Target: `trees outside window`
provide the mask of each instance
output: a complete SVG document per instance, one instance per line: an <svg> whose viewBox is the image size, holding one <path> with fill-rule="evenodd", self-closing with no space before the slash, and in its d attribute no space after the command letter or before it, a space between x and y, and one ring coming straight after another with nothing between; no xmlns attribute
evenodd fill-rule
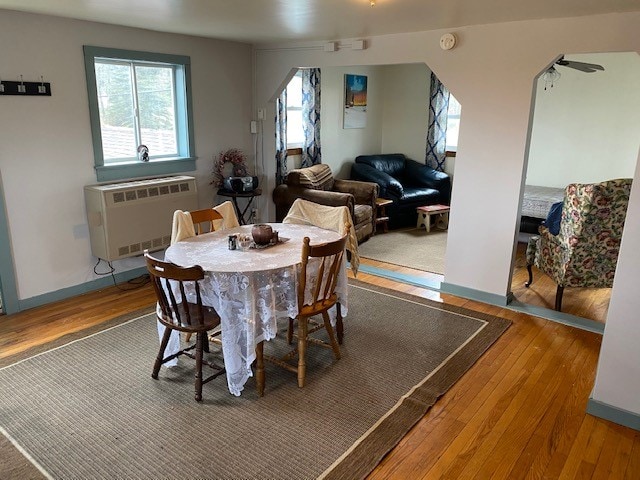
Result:
<svg viewBox="0 0 640 480"><path fill-rule="evenodd" d="M195 157L193 137L190 91L190 57L145 52L141 52L85 46L85 65L89 98L89 106L94 147L94 157L98 180L107 180L191 171L195 169ZM143 159L137 155L141 149L149 152ZM141 160L146 161L145 166L141 166Z"/></svg>

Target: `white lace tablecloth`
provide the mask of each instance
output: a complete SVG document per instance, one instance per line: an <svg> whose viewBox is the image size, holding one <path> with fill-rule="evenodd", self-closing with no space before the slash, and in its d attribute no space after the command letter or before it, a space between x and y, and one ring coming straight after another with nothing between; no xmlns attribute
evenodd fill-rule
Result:
<svg viewBox="0 0 640 480"><path fill-rule="evenodd" d="M306 225L286 224L269 224L279 232L280 239L288 237L289 241L264 249L228 250L228 235L241 233L250 234L252 225L243 226L193 237L176 243L168 248L164 259L181 266L200 265L206 272L205 279L200 282L203 303L216 309L221 319L221 334L225 367L230 393L240 395L248 378L252 375L251 365L255 358L255 347L260 341L273 339L277 332L277 320L296 316L298 311L297 292L297 282L301 260L302 239L307 235L313 244L333 241L341 238L337 232ZM337 286L337 291L343 317L347 315L347 282L345 257ZM175 331L167 348L167 356L179 349L179 336ZM310 293L317 280L317 275L308 274L307 289ZM187 296L189 301L195 302L195 294L188 291ZM317 262L310 262L308 269L317 268ZM335 322L335 311L331 320Z"/></svg>

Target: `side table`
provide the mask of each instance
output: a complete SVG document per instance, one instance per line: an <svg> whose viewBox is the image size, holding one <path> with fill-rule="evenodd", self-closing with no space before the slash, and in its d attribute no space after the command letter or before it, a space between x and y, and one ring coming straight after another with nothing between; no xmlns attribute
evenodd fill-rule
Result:
<svg viewBox="0 0 640 480"><path fill-rule="evenodd" d="M425 226L428 233L430 232L431 220L430 215L440 215L436 223L437 228L444 230L448 229L448 219L450 207L446 205L439 205L420 206L416 208L418 216L416 229Z"/></svg>
<svg viewBox="0 0 640 480"><path fill-rule="evenodd" d="M245 216L249 209L252 204L254 198L261 195L261 189L258 188L254 190L249 192L237 192L231 191L224 189L220 189L217 191L217 195L225 197L231 197L240 225L246 225L247 223L245 219ZM242 211L238 203L238 198L247 198L248 201L246 205Z"/></svg>
<svg viewBox="0 0 640 480"><path fill-rule="evenodd" d="M388 233L388 224L389 218L386 214L385 207L393 203L393 201L388 199L382 198L376 198L376 205L377 209L376 216L376 233L377 231L377 226L381 224L383 233Z"/></svg>

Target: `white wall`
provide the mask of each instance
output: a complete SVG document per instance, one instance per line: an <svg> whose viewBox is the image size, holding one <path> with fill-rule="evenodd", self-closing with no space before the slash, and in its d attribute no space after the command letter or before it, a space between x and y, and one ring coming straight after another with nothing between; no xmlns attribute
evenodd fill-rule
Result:
<svg viewBox="0 0 640 480"><path fill-rule="evenodd" d="M556 67L561 76L554 86L545 91L543 79L538 80L531 144L527 172L527 184L563 187L572 182L591 183L616 178L629 178L633 176L640 140L640 63L640 57L635 53L608 53L604 54L567 55L567 59L604 65L605 72L583 73L570 68Z"/></svg>
<svg viewBox="0 0 640 480"><path fill-rule="evenodd" d="M637 240L640 232L640 190L636 187L640 177L640 161L638 161L635 173L635 184L631 194L619 256L600 355L597 375L592 397L602 403L615 406L623 410L640 414L640 349L638 345L640 338L640 322L637 317L640 306L637 291L637 285L632 285L640 270L640 251Z"/></svg>
<svg viewBox="0 0 640 480"><path fill-rule="evenodd" d="M331 166L332 170L337 178L349 178L351 165L357 155L380 153L382 141L381 135L383 112L383 77L381 67L371 66L321 68L321 76L321 126L322 162ZM344 74L354 74L367 76L367 120L365 128L354 128L344 129L343 113L344 105Z"/></svg>
<svg viewBox="0 0 640 480"><path fill-rule="evenodd" d="M321 136L323 163L330 165L336 178L349 178L351 166L356 156L368 154L387 153L403 153L410 158L423 160L425 155L426 135L428 120L428 106L430 71L425 64L409 64L403 65L328 67L322 68L321 121ZM347 73L367 76L368 86L367 124L365 128L357 129L344 129L343 115L344 95L344 77ZM288 168L299 168L299 158L293 155L288 162Z"/></svg>
<svg viewBox="0 0 640 480"><path fill-rule="evenodd" d="M464 27L455 30L459 41L455 49L446 52L439 49L439 38L445 31L428 31L368 38L366 51L355 51L345 48L333 53L324 53L321 42L292 45L271 45L256 51L256 105L268 108L273 117L273 96L287 71L294 66L330 66L426 63L450 89L463 106L449 229L446 262L446 282L471 291L505 298L509 292L516 233L519 225L519 200L525 172L525 157L528 149L530 117L535 96L533 79L561 53L639 52L640 48L640 12L542 20ZM621 363L618 369L604 367L614 360L611 356L638 358L634 347L640 340L640 325L634 312L640 311L640 297L635 294L637 274L622 268L616 278L610 309L621 314L608 317L605 337L609 345L603 352L598 376L607 375L607 397L598 389L595 398L640 415L640 382L637 370ZM634 252L640 251L640 228L625 228L623 242L627 247L621 252L619 265L628 261L637 266ZM627 218L631 225L637 225L638 209L630 209ZM264 158L273 158L274 152L271 142L265 141ZM273 126L264 122L265 139L273 138ZM273 204L269 201L265 206L273 219ZM632 187L635 193L640 187L637 180ZM618 304L623 297L627 302L624 306Z"/></svg>
<svg viewBox="0 0 640 480"><path fill-rule="evenodd" d="M189 173L198 178L199 199L202 206L213 204L213 190L209 183L212 167L212 157L224 149L234 147L243 149L253 157L253 144L249 130L252 108L251 88L252 76L251 47L247 45L115 26L0 10L0 79L15 79L22 74L25 80L38 80L42 74L52 87L52 97L0 96L0 160L19 298L25 299L81 284L95 278L93 267L97 259L91 255L82 186L96 183L82 46L89 45L186 55L191 56L193 101L197 171ZM117 272L143 265L140 258L113 262Z"/></svg>
<svg viewBox="0 0 640 480"><path fill-rule="evenodd" d="M382 153L404 153L407 157L424 163L426 147L426 136L427 130L430 81L431 72L426 64L416 64L384 66L384 105L382 129Z"/></svg>

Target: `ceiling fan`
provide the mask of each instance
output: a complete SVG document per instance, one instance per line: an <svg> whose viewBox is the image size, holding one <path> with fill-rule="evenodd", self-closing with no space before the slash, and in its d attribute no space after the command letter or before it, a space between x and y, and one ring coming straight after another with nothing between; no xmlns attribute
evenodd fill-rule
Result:
<svg viewBox="0 0 640 480"><path fill-rule="evenodd" d="M554 64L557 65L575 69L582 72L588 73L592 73L598 71L603 71L605 70L603 66L597 64L582 62L577 61L565 60L563 54Z"/></svg>
<svg viewBox="0 0 640 480"><path fill-rule="evenodd" d="M603 66L596 64L576 61L566 60L563 55L550 67L546 71L541 78L544 82L544 90L546 90L553 87L555 82L561 77L560 72L556 71L555 65L571 68L586 73L592 73L598 71L603 71L605 70Z"/></svg>

